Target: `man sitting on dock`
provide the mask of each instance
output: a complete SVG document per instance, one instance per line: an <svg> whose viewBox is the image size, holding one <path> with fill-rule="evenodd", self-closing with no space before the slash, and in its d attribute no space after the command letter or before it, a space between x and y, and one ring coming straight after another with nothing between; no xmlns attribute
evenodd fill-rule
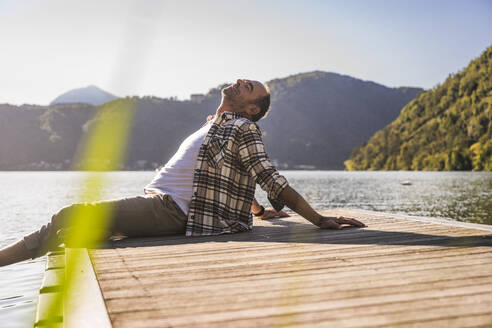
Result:
<svg viewBox="0 0 492 328"><path fill-rule="evenodd" d="M235 83L223 89L221 103L216 112L202 127L184 140L176 153L145 188L145 195L101 202L74 204L62 209L52 217L51 222L14 244L0 251L0 266L6 265L42 255L63 243L64 231L70 229L69 219L78 207L105 207L111 210L109 225L101 222L91 222L91 228L96 229L103 227L107 232L106 237L117 233L132 237L161 236L184 233L188 236L214 235L252 230L253 222L252 215L267 218L283 215L280 211L285 205L318 227L325 229L341 229L344 224L363 228L363 223L351 218L322 216L313 209L289 184L271 163L266 153L257 122L267 114L270 106L270 93L267 87L258 81L240 79ZM274 210L266 210L254 200L256 182L266 192Z"/></svg>

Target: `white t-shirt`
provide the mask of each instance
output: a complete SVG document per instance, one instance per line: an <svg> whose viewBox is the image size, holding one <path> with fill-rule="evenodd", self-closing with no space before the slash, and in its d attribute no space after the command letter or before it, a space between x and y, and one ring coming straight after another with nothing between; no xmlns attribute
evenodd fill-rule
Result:
<svg viewBox="0 0 492 328"><path fill-rule="evenodd" d="M178 150L162 169L161 168L154 178L144 189L145 193L159 192L169 194L186 215L188 213L192 195L194 172L199 151L203 141L212 125L212 121L208 121L207 124L189 136L183 141Z"/></svg>

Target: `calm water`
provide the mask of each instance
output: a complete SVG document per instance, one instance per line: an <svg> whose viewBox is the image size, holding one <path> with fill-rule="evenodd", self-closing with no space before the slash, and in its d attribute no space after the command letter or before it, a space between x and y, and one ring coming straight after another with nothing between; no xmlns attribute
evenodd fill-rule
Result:
<svg viewBox="0 0 492 328"><path fill-rule="evenodd" d="M447 218L478 223L492 224L492 173L478 172L354 172L332 171L283 171L291 185L301 193L312 205L315 209L324 209L332 207L346 207L380 211ZM43 224L61 207L80 200L79 196L82 191L82 183L87 174L82 172L0 172L0 248L15 241ZM20 263L0 269L0 319L1 327L32 327L38 290L43 276L45 259L41 259ZM104 174L108 182L103 198L114 198L141 194L144 186L153 176L155 172L114 172ZM262 192L258 192L257 199L266 206L266 195ZM413 185L403 186L400 182L409 180Z"/></svg>

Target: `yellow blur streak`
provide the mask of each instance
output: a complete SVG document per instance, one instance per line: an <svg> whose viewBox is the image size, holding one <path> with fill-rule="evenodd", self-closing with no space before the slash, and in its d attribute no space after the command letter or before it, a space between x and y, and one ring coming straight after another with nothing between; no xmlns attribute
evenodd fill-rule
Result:
<svg viewBox="0 0 492 328"><path fill-rule="evenodd" d="M100 172L120 169L124 157L131 124L136 105L136 100L130 99L118 99L99 108L94 120L90 123L89 134L86 138L80 159L81 164L80 169L88 172L83 182L84 187L79 198L84 201L93 201L100 200L103 196L103 190L106 183L106 176ZM108 225L112 209L108 206L75 206L73 211L71 211L69 220L71 228L66 235L65 240L66 247L75 247L94 248L107 237L105 230ZM66 255L71 257L66 259L66 264L64 288L64 293L57 293L53 301L49 306L49 317L54 318L57 313L63 313L63 297L67 297L66 291L83 288L75 277L74 267L80 267L81 259L78 255ZM80 252L73 252L79 255ZM98 229L93 229L94 225Z"/></svg>

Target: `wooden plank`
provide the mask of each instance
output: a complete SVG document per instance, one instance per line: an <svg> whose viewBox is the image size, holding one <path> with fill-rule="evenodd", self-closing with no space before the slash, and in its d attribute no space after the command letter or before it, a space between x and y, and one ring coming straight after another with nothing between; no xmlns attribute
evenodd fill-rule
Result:
<svg viewBox="0 0 492 328"><path fill-rule="evenodd" d="M131 249L120 250L120 254L125 254L125 261L130 261L134 259L145 261L150 258L155 259L157 256L164 260L165 258L169 259L192 258L193 256L201 258L204 256L216 256L222 254L228 254L232 251L237 254L245 253L249 255L257 254L262 255L269 252L276 252L284 250L289 253L293 247L300 249L304 248L308 250L321 249L326 250L325 244L330 243L333 245L330 250L346 249L362 245L365 247L369 246L361 242L370 242L377 241L382 237L389 237L389 234L372 233L366 230L353 238L358 241L360 245L346 246L354 240L346 236L339 238L333 236L328 240L319 239L319 243L304 243L296 242L286 243L270 241L266 243L258 240L251 240L249 243L250 247L240 247L243 243L235 242L231 242L227 244L202 245L208 249L206 250L197 249L197 251L179 252L180 249L174 248L175 252L170 249L157 246L153 247L143 247L138 251ZM104 257L105 261L97 270L104 270L105 266L111 268L112 266L112 261L121 262L121 260L113 254L111 257L95 256L96 260ZM340 239L345 240L347 244L336 244ZM438 237L443 238L449 237L449 232L445 231L448 235ZM389 245L388 249L394 246L399 246L400 244ZM402 235L395 234L397 237ZM475 236L476 239L481 236ZM437 235L432 236L434 239ZM420 238L423 236L415 236Z"/></svg>
<svg viewBox="0 0 492 328"><path fill-rule="evenodd" d="M296 326L304 324L308 325L314 323L321 322L327 324L329 319L331 325L338 327L339 322L345 319L360 318L363 316L367 319L373 315L379 315L382 313L387 313L393 315L405 315L410 309L417 312L424 311L431 311L435 312L440 311L442 307L449 307L450 303L463 308L468 307L473 307L477 304L481 304L485 300L490 299L491 294L477 294L469 295L451 296L445 299L437 298L422 299L417 302L411 301L363 306L321 311L306 312L291 314L282 314L257 318L254 319L255 327L290 326ZM251 320L229 320L225 321L218 321L213 323L213 327L251 327ZM206 325L201 323L197 323L192 325L187 324L188 327L206 327ZM359 320L362 326L367 327L371 320L365 321ZM404 323L397 323L394 319L391 326L404 325Z"/></svg>
<svg viewBox="0 0 492 328"><path fill-rule="evenodd" d="M382 273L372 278L362 274L347 276L343 279L349 280L352 288L369 288L379 286L390 285L395 283L408 284L436 279L442 279L440 275L436 277L436 271L447 279L463 279L471 276L468 270L481 270L485 272L492 271L492 265L487 265L480 264L467 266L467 270L456 270L456 267L433 270L407 271L398 273L398 279L391 282L387 282L396 276L394 273ZM254 281L255 289L251 289L251 280L239 280L221 284L220 286L223 293L229 293L229 291L240 290L244 293L256 293L256 289L263 289L271 291L282 289L307 288L313 287L324 288L333 288L334 285L340 285L338 280L343 278L325 279L326 275L322 273L308 276L279 276L275 278L269 277L259 280ZM179 286L171 286L163 287L157 284L152 287L152 295L159 295L161 294L170 296L181 293L194 293L196 298L206 297L207 293L213 293L217 291L218 286L213 284L199 284ZM146 294L142 293L140 289L126 288L118 288L120 289L105 290L104 294L107 301L120 298L129 299L127 298L144 297Z"/></svg>
<svg viewBox="0 0 492 328"><path fill-rule="evenodd" d="M401 216L336 209L323 214L358 217L367 224L367 228L336 231L320 230L296 216L283 220L260 221L252 233L193 238L179 236L125 240L115 243L112 248L97 250L91 252L103 296L114 327L210 327L333 326L340 327L413 326L434 327L435 325L460 323L464 326L489 324L492 305L492 229L475 225L454 224L440 220L407 219Z"/></svg>
<svg viewBox="0 0 492 328"><path fill-rule="evenodd" d="M261 295L254 293L244 293L236 291L229 291L227 295L210 292L200 297L192 297L190 290L189 295L187 298L177 294L171 295L162 294L158 295L153 294L151 299L145 297L133 298L131 302L126 299L115 299L107 301L107 306L110 311L114 309L124 309L124 311L134 311L155 310L155 304L163 304L158 307L158 312L167 316L185 315L189 312L189 308L193 308L194 313L206 313L212 307L217 307L225 311L233 311L256 307L267 307L273 304L278 306L301 302L322 302L344 298L367 297L391 294L397 287L399 293L409 293L435 288L441 289L468 286L473 287L492 283L492 278L484 276L462 280L445 280L441 281L437 279L431 281L408 284L389 283L383 286L358 287L350 289L337 288L337 286L331 286L329 295L322 289L328 287L324 285L309 287L300 282L295 286L287 286L283 289L269 290ZM168 305L167 301L173 303Z"/></svg>
<svg viewBox="0 0 492 328"><path fill-rule="evenodd" d="M211 255L205 255L198 258L194 257L172 259L168 258L162 259L158 254L152 259L152 263L149 263L149 259L131 259L118 263L112 262L110 267L104 266L98 267L98 271L101 277L108 273L116 278L119 272L126 272L127 265L131 265L134 273L156 269L161 273L163 269L180 268L186 266L187 270L199 269L205 267L208 269L216 267L222 268L230 266L247 265L254 265L282 263L295 261L305 263L309 261L336 261L341 259L346 263L351 263L355 261L359 264L374 262L394 261L403 260L411 260L420 258L461 257L466 255L479 254L489 255L489 249L485 247L469 248L449 248L445 249L435 248L422 249L418 252L405 249L398 251L390 251L387 249L378 249L370 250L360 249L356 250L350 249L344 251L343 254L332 254L326 252L326 247L313 247L313 249L304 249L300 251L297 249L275 251L259 254L253 254L246 252L236 253L233 259L230 259L226 265L215 256Z"/></svg>
<svg viewBox="0 0 492 328"><path fill-rule="evenodd" d="M132 264L132 269L137 272L140 267L149 267L156 266L154 267L164 266L170 269L175 266L172 262L176 263L180 260L181 262L194 263L199 265L201 261L196 261L195 258L188 258L193 261L181 258L175 261L171 259L169 264L168 262L159 258L158 251L155 251L156 256L152 258L144 260L141 263L139 259L134 260L131 258L122 260L125 255L124 253L119 254L120 262L112 262L110 269L105 269L104 264L97 267L101 275L108 273L114 273L120 271L125 271L125 265ZM332 253L335 259L339 254L343 255L346 253L355 253L359 251L364 251L368 249L368 247L337 247L335 246L330 248L330 252L325 248L316 248L315 252L317 251L329 257ZM264 257L269 259L275 256L275 252L267 255L271 256L262 256L261 252L257 255L253 252L244 256L245 260L249 258L259 258ZM296 248L291 247L282 255L287 258L289 254L296 254ZM385 251L391 251L391 248L374 247L375 252L382 249ZM411 253L412 249L406 247L407 253ZM238 253L238 257L241 257L242 253ZM309 253L309 249L307 249L305 253ZM219 258L212 255L211 258ZM235 257L229 261L235 261ZM205 254L203 258L208 257ZM228 263L233 263L228 261Z"/></svg>
<svg viewBox="0 0 492 328"><path fill-rule="evenodd" d="M310 274L320 272L332 275L337 274L344 276L354 270L367 275L373 275L385 272L392 272L396 273L409 270L436 269L448 267L460 267L464 265L487 264L492 262L492 253L470 255L465 258L460 257L449 259L445 256L440 262L433 259L422 258L400 262L390 261L376 261L362 265L345 261L341 259L322 261L291 261L280 263L268 263L260 264L256 263L240 265L208 268L204 266L197 268L175 268L169 269L165 267L160 268L150 267L147 271L137 272L132 270L126 273L118 273L101 276L101 280L107 278L114 284L119 284L130 279L148 279L151 284L155 279L160 280L166 274L166 281L161 282L166 286L175 286L179 284L188 284L194 282L201 283L204 279L209 283L217 282L219 284L229 280L242 279L246 277L263 279L265 275L273 274L276 276L285 274L306 272Z"/></svg>
<svg viewBox="0 0 492 328"><path fill-rule="evenodd" d="M376 297L368 297L346 298L335 301L331 300L313 303L301 302L294 304L251 308L232 311L222 311L217 308L212 308L209 312L194 314L194 310L186 314L177 316L163 314L157 309L150 311L132 311L118 313L117 316L119 322L131 321L135 323L145 321L145 326L151 327L161 325L169 325L175 327L197 325L205 325L214 326L219 322L225 322L237 320L249 320L253 327L255 325L254 320L258 318L273 317L281 315L297 316L303 313L316 313L328 311L335 313L349 307L355 308L363 306L392 303L396 303L433 298L445 298L453 296L466 296L475 294L480 292L480 286L471 288L467 287L453 288L433 291L433 290L420 291L412 293L380 295ZM492 285L489 285L484 288L489 294L492 290ZM492 306L485 309L481 309L481 313L492 310ZM418 321L420 317L416 314L413 320ZM420 311L421 312L429 312L425 309Z"/></svg>

